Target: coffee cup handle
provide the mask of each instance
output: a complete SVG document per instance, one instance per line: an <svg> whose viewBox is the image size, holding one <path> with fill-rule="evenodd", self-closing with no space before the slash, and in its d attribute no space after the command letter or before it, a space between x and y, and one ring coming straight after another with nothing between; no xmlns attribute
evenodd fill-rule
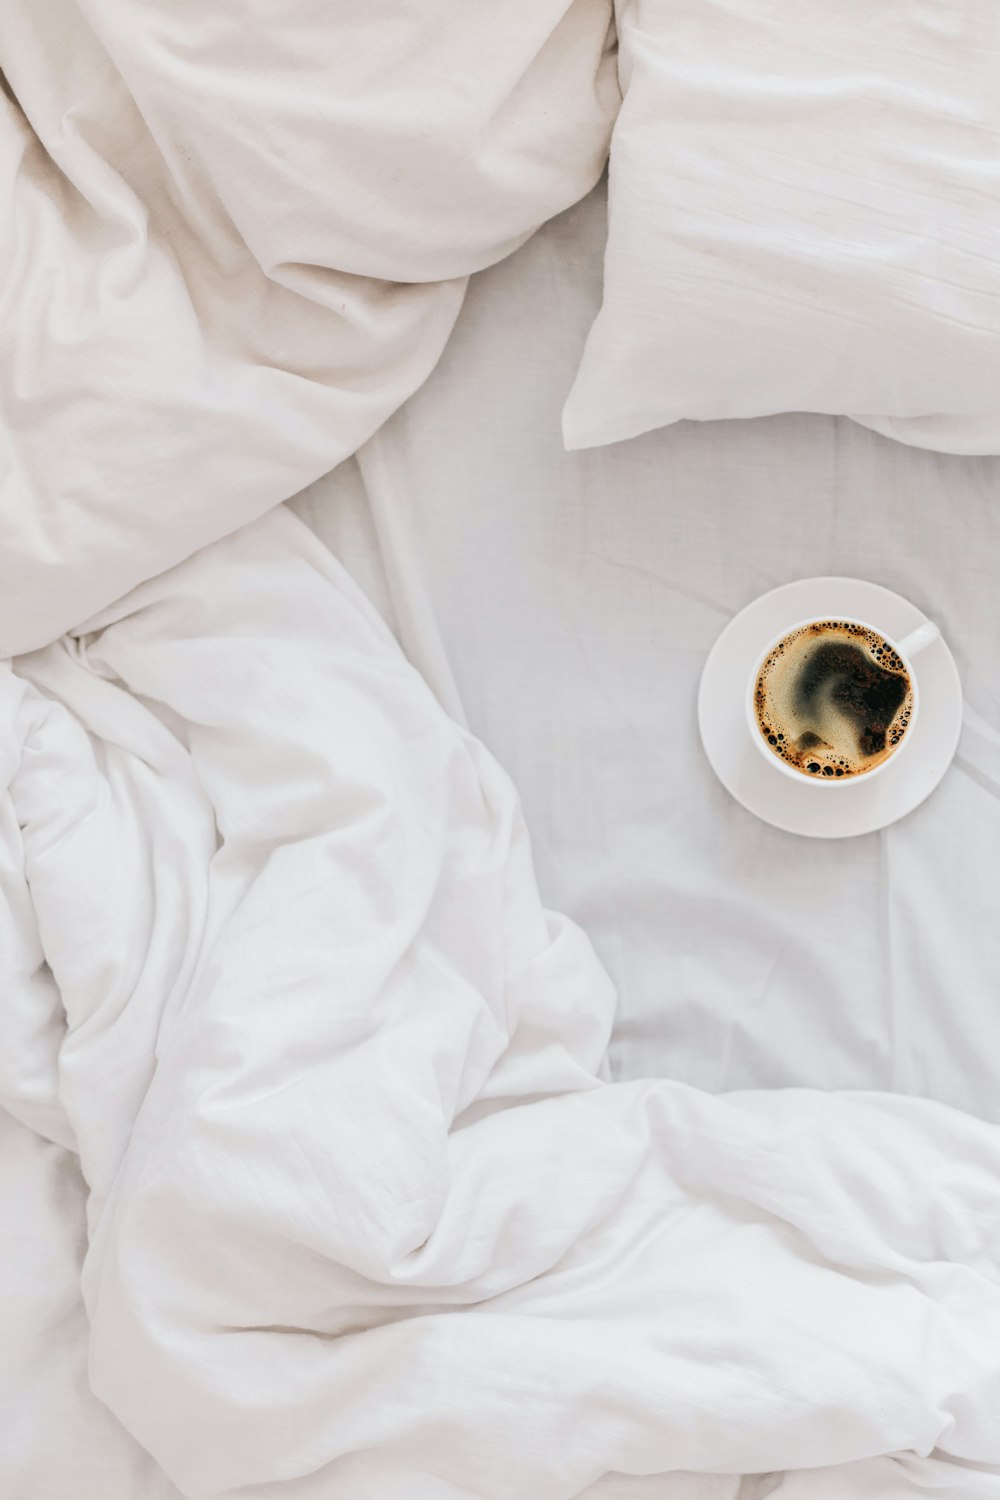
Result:
<svg viewBox="0 0 1000 1500"><path fill-rule="evenodd" d="M897 643L898 647L905 656L910 658L939 638L940 632L938 627L932 620L924 620L922 624L917 627Z"/></svg>

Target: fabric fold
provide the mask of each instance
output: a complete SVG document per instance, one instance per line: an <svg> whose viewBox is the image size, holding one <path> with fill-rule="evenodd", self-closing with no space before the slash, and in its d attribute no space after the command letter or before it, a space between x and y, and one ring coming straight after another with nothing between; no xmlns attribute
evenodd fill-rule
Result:
<svg viewBox="0 0 1000 1500"><path fill-rule="evenodd" d="M48 706L10 780L42 946L65 996L59 1091L90 1191L83 1293L91 1322L91 1386L186 1495L325 1495L339 1483L367 1496L575 1497L615 1474L647 1476L652 1496L677 1473L764 1473L863 1464L908 1450L946 1465L962 1495L963 1463L998 1466L1000 1141L994 1127L923 1100L795 1090L714 1097L666 1080L607 1085L597 1076L615 996L585 936L541 905L515 791L488 753L444 712L372 608L306 528L284 510L201 553L86 623L77 636L15 663L8 740L25 693ZM16 955L2 988L28 1014L27 960Z"/></svg>

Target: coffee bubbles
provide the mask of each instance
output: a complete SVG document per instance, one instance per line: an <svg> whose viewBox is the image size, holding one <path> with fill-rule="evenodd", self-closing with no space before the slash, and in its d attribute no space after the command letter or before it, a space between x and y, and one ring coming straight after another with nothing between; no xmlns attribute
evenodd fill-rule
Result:
<svg viewBox="0 0 1000 1500"><path fill-rule="evenodd" d="M758 674L753 695L758 730L772 752L793 769L811 778L843 779L868 773L893 755L905 736L913 713L913 688L905 665L887 639L862 624L832 619L802 625L781 639L769 653Z"/></svg>

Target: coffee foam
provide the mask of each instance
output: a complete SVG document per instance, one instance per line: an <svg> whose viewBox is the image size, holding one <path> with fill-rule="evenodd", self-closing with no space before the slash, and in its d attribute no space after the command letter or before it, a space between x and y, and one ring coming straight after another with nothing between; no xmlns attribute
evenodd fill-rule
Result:
<svg viewBox="0 0 1000 1500"><path fill-rule="evenodd" d="M758 729L774 754L804 775L833 779L858 776L875 768L891 756L907 731L913 713L913 693L907 670L892 646L878 633L862 625L831 619L813 622L788 634L771 651L759 671L753 697Z"/></svg>

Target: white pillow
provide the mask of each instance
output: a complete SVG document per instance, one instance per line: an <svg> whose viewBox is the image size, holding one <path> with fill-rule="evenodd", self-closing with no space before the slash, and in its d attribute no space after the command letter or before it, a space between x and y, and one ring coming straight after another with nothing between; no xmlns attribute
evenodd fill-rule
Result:
<svg viewBox="0 0 1000 1500"><path fill-rule="evenodd" d="M906 442L960 452L1000 452L1000 7L992 0L620 0L620 73L625 99L612 139L604 297L563 415L566 445L575 449L617 441L681 419L739 418L795 410L846 414Z"/></svg>

